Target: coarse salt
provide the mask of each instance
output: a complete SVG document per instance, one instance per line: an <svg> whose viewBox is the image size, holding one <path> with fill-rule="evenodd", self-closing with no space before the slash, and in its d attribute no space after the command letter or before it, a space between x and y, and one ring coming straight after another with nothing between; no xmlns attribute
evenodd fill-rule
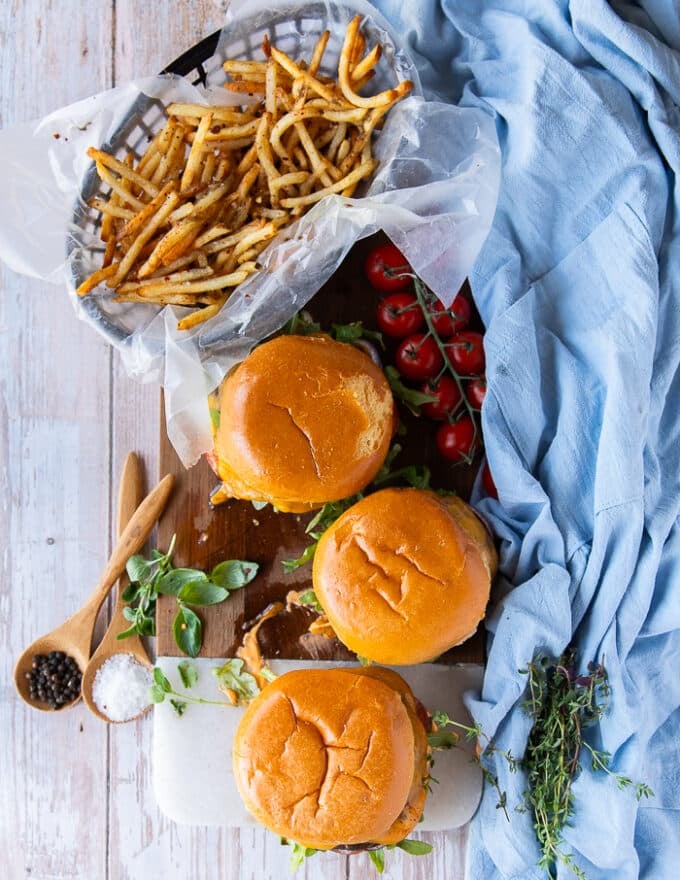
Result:
<svg viewBox="0 0 680 880"><path fill-rule="evenodd" d="M150 670L136 660L131 653L117 653L107 659L98 670L93 681L92 696L97 709L110 720L116 722L128 721L140 714L150 703L149 691L152 684L152 676Z"/></svg>

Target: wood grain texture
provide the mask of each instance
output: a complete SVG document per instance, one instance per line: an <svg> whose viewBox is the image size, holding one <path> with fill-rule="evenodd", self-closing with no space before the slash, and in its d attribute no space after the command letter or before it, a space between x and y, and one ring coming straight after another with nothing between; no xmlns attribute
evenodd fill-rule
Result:
<svg viewBox="0 0 680 880"><path fill-rule="evenodd" d="M3 537L0 561L0 624L2 683L0 694L0 768L4 791L0 803L0 844L4 876L15 880L152 880L164 876L202 880L258 880L287 878L289 853L273 836L259 830L235 831L177 826L160 815L153 797L150 760L152 716L126 725L106 726L89 714L83 704L56 716L27 709L10 686L13 659L37 635L57 625L82 603L103 568L115 534L116 479L128 450L140 453L151 485L158 471L159 389L131 382L118 357L90 328L76 318L63 290L20 277L0 266L0 455L5 466L0 472L0 533ZM151 74L222 23L222 4L213 0L138 2L134 0L21 0L8 0L0 6L0 35L3 63L0 69L0 125L6 126L27 120L131 78ZM463 880L466 829L452 833L427 835L436 847L434 855L420 860L393 853L384 876L402 880ZM370 876L367 856L341 857L317 855L296 876L303 879L345 880Z"/></svg>

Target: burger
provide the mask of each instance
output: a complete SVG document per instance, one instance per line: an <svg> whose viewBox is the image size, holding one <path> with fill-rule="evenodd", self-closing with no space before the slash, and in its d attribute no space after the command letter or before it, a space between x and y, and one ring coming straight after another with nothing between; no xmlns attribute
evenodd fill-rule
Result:
<svg viewBox="0 0 680 880"><path fill-rule="evenodd" d="M223 485L212 497L213 504L231 497L271 504L282 512L305 512L356 494L373 479L384 462L394 430L395 415L393 397L384 374L365 352L350 344L338 342L325 335L282 335L258 346L223 381L219 394L220 423L215 436L213 465Z"/></svg>
<svg viewBox="0 0 680 880"><path fill-rule="evenodd" d="M484 616L498 559L489 531L468 504L455 495L441 495L428 490L391 488L371 493L348 509L322 534L313 559L313 590L335 634L349 649L367 660L390 665L403 665L430 661L472 636Z"/></svg>
<svg viewBox="0 0 680 880"><path fill-rule="evenodd" d="M425 714L406 682L394 671L376 667L307 669L289 672L275 679L250 703L236 730L233 747L233 766L237 787L249 812L267 828L291 842L317 850L395 844L405 839L421 818L426 799L429 761Z"/></svg>

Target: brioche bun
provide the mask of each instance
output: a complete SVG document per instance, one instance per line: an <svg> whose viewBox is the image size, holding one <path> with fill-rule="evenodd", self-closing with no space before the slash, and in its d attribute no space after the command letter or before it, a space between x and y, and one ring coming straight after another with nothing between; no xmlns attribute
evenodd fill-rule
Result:
<svg viewBox="0 0 680 880"><path fill-rule="evenodd" d="M404 839L420 819L426 795L424 784L428 774L426 731L417 713L415 698L405 681L393 671L369 668L304 669L287 673L269 683L249 705L239 724L234 738L233 761L236 784L247 808L260 822L276 834L317 850L361 844L388 844Z"/></svg>
<svg viewBox="0 0 680 880"><path fill-rule="evenodd" d="M394 402L384 374L363 351L347 343L339 343L326 336L283 335L259 346L223 381L220 391L220 423L215 440L218 473L223 482L223 495L270 503L281 511L302 512L357 493L371 481L385 460L394 428Z"/></svg>
<svg viewBox="0 0 680 880"><path fill-rule="evenodd" d="M488 531L469 505L455 496L440 496L428 490L390 488L370 494L342 514L320 539L313 560L313 589L339 639L351 650L372 661L392 665L412 664L431 660L473 635L484 615L497 562L496 552Z"/></svg>

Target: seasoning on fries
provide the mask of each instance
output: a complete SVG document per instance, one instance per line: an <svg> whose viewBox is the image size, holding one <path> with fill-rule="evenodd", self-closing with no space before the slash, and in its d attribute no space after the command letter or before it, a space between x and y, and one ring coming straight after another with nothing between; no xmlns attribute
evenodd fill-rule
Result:
<svg viewBox="0 0 680 880"><path fill-rule="evenodd" d="M352 197L358 184L372 174L378 164L371 152L372 135L392 106L412 90L409 80L370 97L358 93L371 78L382 51L378 44L368 52L357 15L348 26L338 64L337 81L319 73L330 32L322 33L308 62L295 60L263 40L264 61L225 61L228 91L257 99L238 108L178 103L166 107L168 119L136 163L132 152L122 161L94 147L87 150L103 183L109 187L109 196L93 198L89 205L102 213L101 238L105 245L103 264L78 287L78 294L85 295L103 282L113 290L115 301L197 307L178 323L178 330L189 329L216 315L233 289L258 270L257 257L280 231L329 193Z"/></svg>

